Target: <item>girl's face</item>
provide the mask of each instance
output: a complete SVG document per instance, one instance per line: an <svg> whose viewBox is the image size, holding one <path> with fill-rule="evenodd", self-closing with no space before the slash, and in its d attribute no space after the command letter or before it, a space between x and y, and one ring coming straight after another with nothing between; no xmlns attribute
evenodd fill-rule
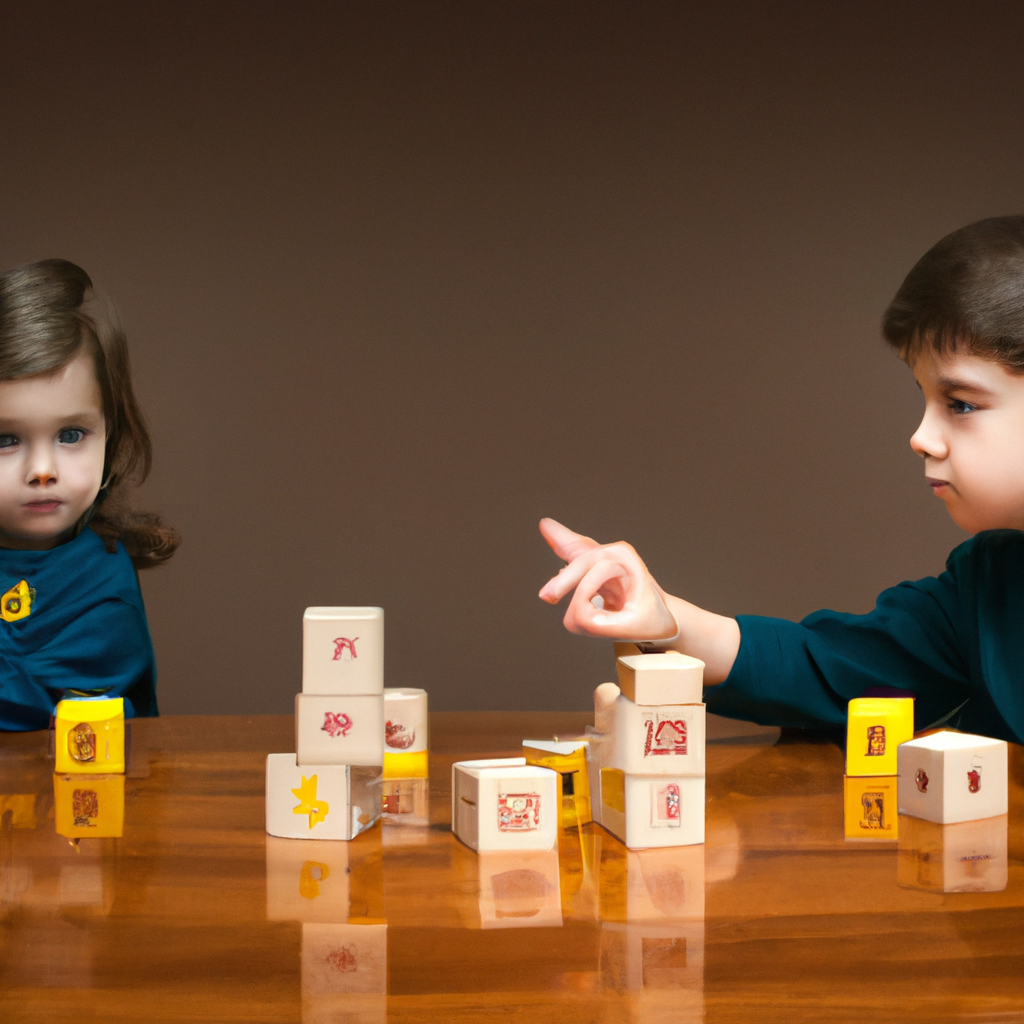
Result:
<svg viewBox="0 0 1024 1024"><path fill-rule="evenodd" d="M60 545L95 500L102 482L106 435L101 395L91 354L83 349L69 362L53 372L0 382L0 547L42 550Z"/></svg>

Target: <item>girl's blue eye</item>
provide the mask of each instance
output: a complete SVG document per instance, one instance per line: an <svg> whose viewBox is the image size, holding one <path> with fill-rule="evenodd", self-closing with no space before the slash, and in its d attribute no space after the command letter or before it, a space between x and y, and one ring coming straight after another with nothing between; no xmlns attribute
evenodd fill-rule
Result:
<svg viewBox="0 0 1024 1024"><path fill-rule="evenodd" d="M949 404L950 409L956 414L965 414L976 410L976 407L962 400L952 399Z"/></svg>
<svg viewBox="0 0 1024 1024"><path fill-rule="evenodd" d="M58 436L59 443L69 445L77 443L85 437L85 431L79 428L70 428L61 431Z"/></svg>
<svg viewBox="0 0 1024 1024"><path fill-rule="evenodd" d="M8 448L16 446L18 443L18 439L13 435L8 435L0 434L0 449Z"/></svg>

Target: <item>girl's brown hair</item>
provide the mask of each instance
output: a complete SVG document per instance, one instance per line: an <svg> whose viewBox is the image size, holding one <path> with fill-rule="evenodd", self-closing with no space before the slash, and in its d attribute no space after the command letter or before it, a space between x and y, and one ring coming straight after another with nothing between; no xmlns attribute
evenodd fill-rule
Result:
<svg viewBox="0 0 1024 1024"><path fill-rule="evenodd" d="M178 532L162 524L158 515L131 510L125 492L148 477L152 457L151 440L132 388L126 337L113 305L96 292L88 275L79 266L64 260L47 260L17 267L0 276L0 382L55 371L72 359L84 347L91 353L100 390L107 433L103 483L88 525L113 549L120 540L137 568L149 568L168 560L180 543Z"/></svg>

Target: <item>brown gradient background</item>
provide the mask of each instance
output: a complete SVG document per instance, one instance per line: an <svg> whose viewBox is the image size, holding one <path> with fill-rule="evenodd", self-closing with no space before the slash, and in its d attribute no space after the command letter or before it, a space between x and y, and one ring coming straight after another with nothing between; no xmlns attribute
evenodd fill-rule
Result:
<svg viewBox="0 0 1024 1024"><path fill-rule="evenodd" d="M300 682L302 608L317 604L381 604L386 608L388 684L427 687L435 709L581 709L612 670L609 645L570 636L535 593L558 564L535 530L547 514L603 540L631 539L666 589L718 610L798 617L822 606L865 611L883 586L938 571L961 535L923 485L921 465L906 445L921 406L911 375L878 340L879 316L912 263L941 235L976 218L1024 209L1023 7L1008 3L807 4L50 2L0 3L0 265L59 255L81 263L121 306L158 458L143 499L181 529L186 542L169 566L143 576L165 712L287 712Z"/></svg>

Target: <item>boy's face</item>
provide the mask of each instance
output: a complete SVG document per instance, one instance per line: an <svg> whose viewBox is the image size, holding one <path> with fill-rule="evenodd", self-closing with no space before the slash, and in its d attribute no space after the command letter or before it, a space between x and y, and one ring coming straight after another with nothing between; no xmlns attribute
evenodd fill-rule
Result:
<svg viewBox="0 0 1024 1024"><path fill-rule="evenodd" d="M51 548L61 542L95 500L102 482L106 438L102 402L91 355L84 350L55 372L0 382L0 547L41 550Z"/></svg>
<svg viewBox="0 0 1024 1024"><path fill-rule="evenodd" d="M943 500L955 524L973 534L984 530L1003 528L1024 530L1024 376L1013 375L993 360L970 354L937 354L924 349L910 363L926 402L923 420L911 439L911 448L925 459L925 476L934 494Z"/></svg>

